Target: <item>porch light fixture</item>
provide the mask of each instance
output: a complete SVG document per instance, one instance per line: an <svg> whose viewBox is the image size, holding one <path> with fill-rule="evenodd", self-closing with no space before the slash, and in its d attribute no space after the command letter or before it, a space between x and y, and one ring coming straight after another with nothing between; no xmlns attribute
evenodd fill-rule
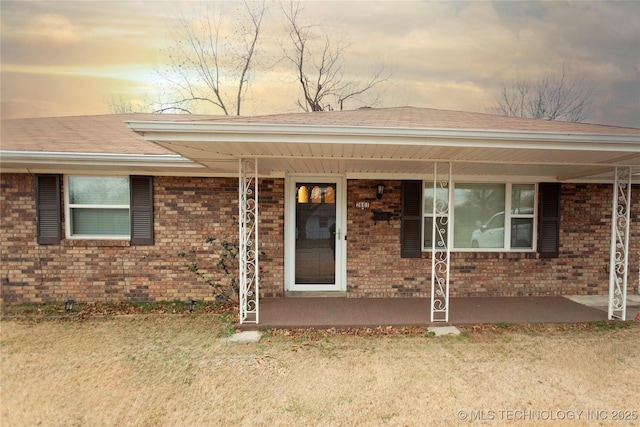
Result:
<svg viewBox="0 0 640 427"><path fill-rule="evenodd" d="M377 199L381 199L381 198L383 194L385 189L385 185L383 184L378 184L377 187L377 191L376 195Z"/></svg>
<svg viewBox="0 0 640 427"><path fill-rule="evenodd" d="M75 302L73 299L68 299L64 302L65 304L65 310L66 312L70 312L72 309Z"/></svg>
<svg viewBox="0 0 640 427"><path fill-rule="evenodd" d="M196 301L190 299L186 301L185 300L185 304L189 312L194 312L193 311L195 307Z"/></svg>

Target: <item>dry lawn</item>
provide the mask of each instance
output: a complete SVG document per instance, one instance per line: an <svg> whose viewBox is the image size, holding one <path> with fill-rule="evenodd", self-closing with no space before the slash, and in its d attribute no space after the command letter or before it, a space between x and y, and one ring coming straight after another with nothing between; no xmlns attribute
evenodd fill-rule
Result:
<svg viewBox="0 0 640 427"><path fill-rule="evenodd" d="M638 425L640 381L640 324L634 321L612 328L604 324L569 327L550 326L468 329L459 337L433 337L417 330L412 334L359 336L318 331L266 333L260 343L244 344L229 343L225 338L231 323L223 317L214 315L141 315L74 322L55 320L37 321L3 320L1 334L1 426L218 426L361 425L365 426L462 425Z"/></svg>

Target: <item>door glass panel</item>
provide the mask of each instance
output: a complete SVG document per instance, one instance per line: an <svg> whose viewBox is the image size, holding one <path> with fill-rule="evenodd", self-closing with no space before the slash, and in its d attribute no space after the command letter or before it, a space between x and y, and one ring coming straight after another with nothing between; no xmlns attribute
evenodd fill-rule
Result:
<svg viewBox="0 0 640 427"><path fill-rule="evenodd" d="M295 258L295 284L335 284L335 259L336 219L335 184L307 183L296 183L296 235Z"/></svg>

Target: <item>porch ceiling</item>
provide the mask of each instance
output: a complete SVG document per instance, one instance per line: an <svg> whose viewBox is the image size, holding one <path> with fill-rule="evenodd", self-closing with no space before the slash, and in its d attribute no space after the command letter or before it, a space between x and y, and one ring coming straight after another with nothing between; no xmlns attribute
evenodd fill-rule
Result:
<svg viewBox="0 0 640 427"><path fill-rule="evenodd" d="M291 126L259 124L232 124L205 122L188 123L152 122L127 122L128 126L148 140L205 166L213 172L237 174L237 159L242 157L259 158L260 175L280 176L286 173L340 173L351 177L376 178L408 176L424 176L430 172L432 162L453 162L453 174L457 176L509 176L543 180L612 181L614 166L631 167L633 175L640 174L640 139L638 135L568 134L564 133L438 129L351 127L343 126ZM639 175L634 177L634 181L640 182Z"/></svg>

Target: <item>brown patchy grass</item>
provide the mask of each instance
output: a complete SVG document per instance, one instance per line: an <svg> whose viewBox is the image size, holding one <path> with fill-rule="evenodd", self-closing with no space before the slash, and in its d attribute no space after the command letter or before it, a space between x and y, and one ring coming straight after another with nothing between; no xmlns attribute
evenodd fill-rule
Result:
<svg viewBox="0 0 640 427"><path fill-rule="evenodd" d="M185 315L137 314L70 321L67 316L57 320L11 319L2 321L0 349L2 360L0 425L4 426L175 426L412 425L638 425L637 417L621 422L588 420L586 411L607 410L638 411L640 322L600 323L576 325L479 325L466 327L460 337L433 337L421 328L391 329L266 331L260 343L236 344L226 341L236 317L231 315ZM509 419L509 410L528 411L533 416L541 411L555 411L555 416L583 410L582 418L569 421ZM460 410L469 417L461 420Z"/></svg>

